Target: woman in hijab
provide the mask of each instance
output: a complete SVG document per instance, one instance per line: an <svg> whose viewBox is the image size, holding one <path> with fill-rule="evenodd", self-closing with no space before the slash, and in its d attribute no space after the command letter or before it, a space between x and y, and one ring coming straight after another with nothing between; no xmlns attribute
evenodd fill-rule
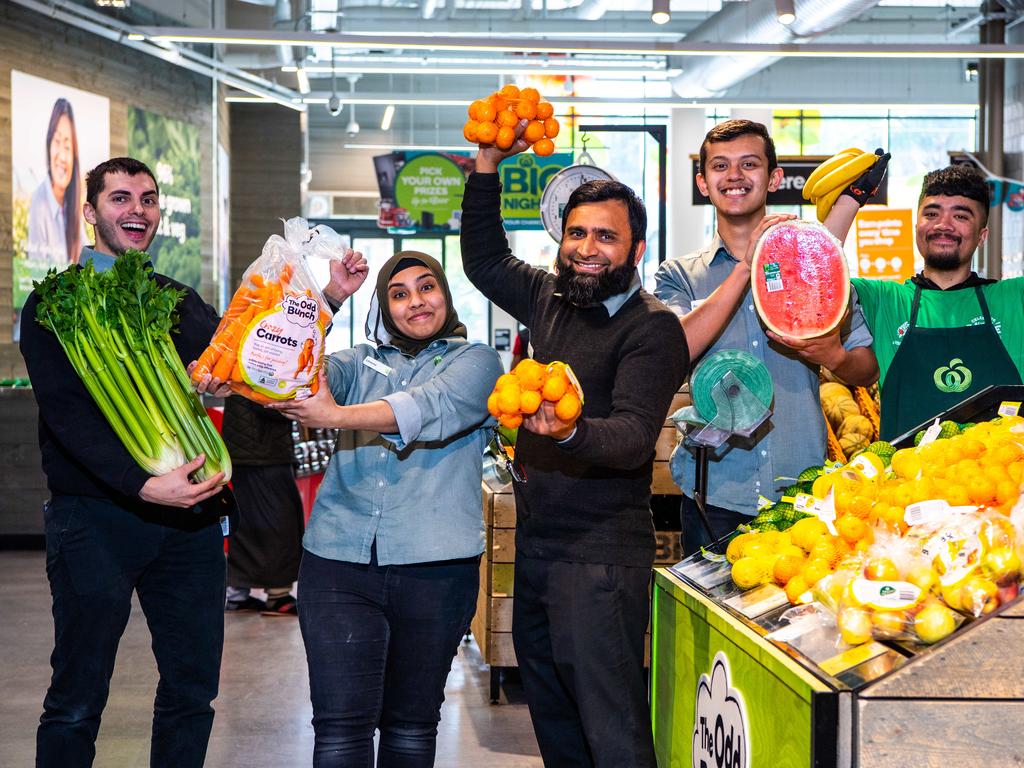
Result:
<svg viewBox="0 0 1024 768"><path fill-rule="evenodd" d="M425 254L409 251L397 253L380 270L367 321L367 334L377 345L361 344L328 357L318 393L306 400L271 406L306 425L344 429L327 469L304 538L298 590L299 618L309 669L315 738L314 767L373 766L373 731L380 730L377 766L432 767L445 683L454 656L474 614L484 536L481 511L482 454L489 438L486 399L502 370L498 354L486 345L469 342L452 304L447 280L439 263Z"/></svg>

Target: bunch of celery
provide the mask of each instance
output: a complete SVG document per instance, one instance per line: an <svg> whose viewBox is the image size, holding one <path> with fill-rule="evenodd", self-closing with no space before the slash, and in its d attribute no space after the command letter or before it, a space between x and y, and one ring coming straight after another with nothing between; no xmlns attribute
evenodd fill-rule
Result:
<svg viewBox="0 0 1024 768"><path fill-rule="evenodd" d="M34 284L40 299L36 316L38 322L55 333L76 372L124 446L143 469L156 476L166 474L204 452L206 462L192 477L200 482L223 470L228 481L232 469L227 449L205 411L169 336L177 322L177 305L184 293L169 286L160 287L152 277L147 254L130 249L106 272L97 273L90 262L82 269L51 270L43 281Z"/></svg>

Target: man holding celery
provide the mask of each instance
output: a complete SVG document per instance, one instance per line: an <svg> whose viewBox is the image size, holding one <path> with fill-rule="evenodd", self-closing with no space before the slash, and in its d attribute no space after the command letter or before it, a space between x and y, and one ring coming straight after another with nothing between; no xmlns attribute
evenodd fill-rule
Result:
<svg viewBox="0 0 1024 768"><path fill-rule="evenodd" d="M130 616L132 591L137 592L152 635L152 645L160 671L153 720L151 766L202 766L213 719L211 703L217 694L222 644L225 569L220 519L235 508L230 492L223 490L223 472L193 484L189 475L204 464L204 454L164 475L154 477L140 467L122 444L71 365L56 336L36 322L39 295L33 291L22 315L20 344L40 410L39 432L43 466L52 496L44 508L48 574L53 602L55 645L51 658L53 672L37 735L37 766L90 766L94 759L96 738L109 689L118 643ZM95 246L83 248L80 261L104 272L128 249L146 250L156 233L160 218L157 183L150 169L133 158L113 158L88 173L85 217L95 228ZM170 284L183 292L173 346L183 362L194 360L208 342L218 323L217 313L193 290L160 275L153 275L158 285ZM217 382L204 382L199 390L216 389Z"/></svg>

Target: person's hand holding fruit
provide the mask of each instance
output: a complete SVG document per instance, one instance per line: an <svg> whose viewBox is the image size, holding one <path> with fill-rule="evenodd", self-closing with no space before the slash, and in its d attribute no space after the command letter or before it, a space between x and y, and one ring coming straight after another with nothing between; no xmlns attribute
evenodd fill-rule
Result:
<svg viewBox="0 0 1024 768"><path fill-rule="evenodd" d="M554 115L554 107L548 102L542 101L539 92L533 88L520 89L514 85L507 85L485 99L476 100L470 106L468 112L469 118L464 126L463 135L468 141L479 144L476 168L477 172L494 173L499 163L507 157L520 153L532 147L536 155L547 156L554 152L553 140L559 133L560 125Z"/></svg>

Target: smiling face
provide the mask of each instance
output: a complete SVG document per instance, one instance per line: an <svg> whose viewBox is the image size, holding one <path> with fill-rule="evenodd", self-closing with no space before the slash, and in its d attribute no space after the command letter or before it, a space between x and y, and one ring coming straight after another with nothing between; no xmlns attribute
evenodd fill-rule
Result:
<svg viewBox="0 0 1024 768"><path fill-rule="evenodd" d="M763 216L767 192L777 190L784 172L778 167L770 172L764 138L753 134L743 134L731 140L706 144L707 157L703 173L698 173L696 180L700 192L709 198L720 216L738 218Z"/></svg>
<svg viewBox="0 0 1024 768"><path fill-rule="evenodd" d="M599 301L626 290L645 249L645 240L633 245L627 205L619 200L608 200L600 202L580 204L572 209L566 222L558 256L558 290L568 297L571 302L583 306Z"/></svg>
<svg viewBox="0 0 1024 768"><path fill-rule="evenodd" d="M920 203L916 228L916 238L917 246L924 259L926 268L938 271L952 271L969 266L974 253L986 240L988 232L982 207L978 201L962 196L933 195L922 198Z"/></svg>
<svg viewBox="0 0 1024 768"><path fill-rule="evenodd" d="M86 220L95 227L96 238L95 251L118 257L130 248L146 251L155 236L160 219L159 200L155 181L146 172L132 175L122 172L105 174L103 187L96 196L96 205L85 202L84 211Z"/></svg>
<svg viewBox="0 0 1024 768"><path fill-rule="evenodd" d="M441 330L447 319L447 305L446 298L435 276L426 266L416 265L407 268L393 275L388 282L387 291L389 312L396 327L404 335L417 340L431 338Z"/></svg>
<svg viewBox="0 0 1024 768"><path fill-rule="evenodd" d="M59 118L48 148L49 166L50 177L55 196L59 203L63 201L64 192L70 184L74 168L73 129L69 117L65 114Z"/></svg>

